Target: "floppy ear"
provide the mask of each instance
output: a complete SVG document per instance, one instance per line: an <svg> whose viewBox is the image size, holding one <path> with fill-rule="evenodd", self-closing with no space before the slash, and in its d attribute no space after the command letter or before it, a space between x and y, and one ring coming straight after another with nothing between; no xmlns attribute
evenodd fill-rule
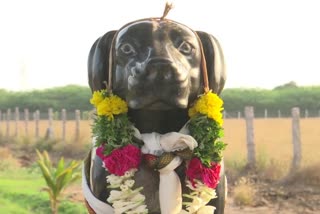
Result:
<svg viewBox="0 0 320 214"><path fill-rule="evenodd" d="M220 94L224 86L226 79L226 74L225 67L224 58L221 46L220 45L216 38L209 34L201 31L196 31L199 37L203 47L206 62L208 75L209 85L210 89L214 92L218 94Z"/></svg>
<svg viewBox="0 0 320 214"><path fill-rule="evenodd" d="M109 56L112 43L114 36L115 35L117 31L109 31L104 35L95 41L95 42L91 48L88 59L88 77L89 85L92 91L92 92L98 90L105 89L106 87L105 83L103 83L108 81L109 69Z"/></svg>

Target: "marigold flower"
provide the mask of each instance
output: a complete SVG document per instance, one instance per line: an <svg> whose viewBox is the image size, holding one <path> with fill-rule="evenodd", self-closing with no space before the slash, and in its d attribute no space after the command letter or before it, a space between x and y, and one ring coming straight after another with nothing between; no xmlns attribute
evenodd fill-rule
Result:
<svg viewBox="0 0 320 214"><path fill-rule="evenodd" d="M94 91L94 92L91 99L90 98L90 103L94 105L96 108L101 101L102 103L103 98L104 99L103 95L103 91Z"/></svg>
<svg viewBox="0 0 320 214"><path fill-rule="evenodd" d="M97 110L97 114L100 116L106 116L113 121L114 115L117 115L128 112L128 107L126 102L119 97L115 95L112 95L104 97L105 92L106 93L105 89L100 91L95 91L92 97L89 102L95 106Z"/></svg>
<svg viewBox="0 0 320 214"><path fill-rule="evenodd" d="M205 115L209 118L213 119L214 120L220 125L222 125L223 121L222 119L222 115L221 111L223 110L222 104L223 106L223 101L217 94L210 92L207 93L199 97L194 106L190 108L188 112L190 118L194 116L198 113Z"/></svg>

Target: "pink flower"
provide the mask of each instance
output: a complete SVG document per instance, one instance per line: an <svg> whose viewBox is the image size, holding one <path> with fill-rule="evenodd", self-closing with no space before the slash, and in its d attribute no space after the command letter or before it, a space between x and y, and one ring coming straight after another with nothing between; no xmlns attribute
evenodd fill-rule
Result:
<svg viewBox="0 0 320 214"><path fill-rule="evenodd" d="M105 157L105 155L103 153L104 148L102 144L101 146L99 146L96 150L96 155L102 159L102 161Z"/></svg>
<svg viewBox="0 0 320 214"><path fill-rule="evenodd" d="M191 182L194 188L195 187L196 187L195 179L202 181L204 184L211 188L216 188L217 185L219 181L220 173L221 166L218 164L213 162L211 163L211 167L209 168L205 166L201 163L200 159L196 158L193 158L190 162L188 167L186 171L186 175Z"/></svg>
<svg viewBox="0 0 320 214"><path fill-rule="evenodd" d="M105 165L109 172L118 176L121 176L125 174L125 172L129 170L134 168L138 168L141 161L141 153L140 149L130 144L129 145L113 150L110 155L106 156L104 156L103 161Z"/></svg>

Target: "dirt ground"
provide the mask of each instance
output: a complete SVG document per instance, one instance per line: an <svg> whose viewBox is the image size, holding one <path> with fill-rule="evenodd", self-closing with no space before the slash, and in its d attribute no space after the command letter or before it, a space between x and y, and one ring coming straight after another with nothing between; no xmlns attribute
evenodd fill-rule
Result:
<svg viewBox="0 0 320 214"><path fill-rule="evenodd" d="M257 199L253 206L238 206L235 202L231 192L226 202L225 214L320 214L320 187L316 188L312 187L301 186L291 185L282 185L278 184L271 187L269 183L264 183L255 186L257 193L256 192ZM71 186L67 191L67 196L71 199L82 203L83 199L81 188L78 186ZM230 189L234 188L231 185Z"/></svg>
<svg viewBox="0 0 320 214"><path fill-rule="evenodd" d="M320 192L313 189L300 187L298 188L291 188L286 189L282 188L276 189L263 186L262 185L261 190L258 194L259 199L256 205L252 206L237 206L233 200L232 196L228 198L225 211L226 214L266 214L264 213L273 214L316 214L320 213Z"/></svg>

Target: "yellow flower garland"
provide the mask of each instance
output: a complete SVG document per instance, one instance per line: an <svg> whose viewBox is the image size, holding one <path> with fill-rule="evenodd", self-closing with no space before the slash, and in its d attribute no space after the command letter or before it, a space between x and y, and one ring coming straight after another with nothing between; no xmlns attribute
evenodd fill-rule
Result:
<svg viewBox="0 0 320 214"><path fill-rule="evenodd" d="M114 115L117 115L128 112L128 107L126 102L119 97L114 95L107 96L107 92L106 90L102 90L100 91L96 91L93 93L93 97L90 99L90 103L94 105L96 107L97 111L97 115L102 116L107 116L109 120L113 120L114 119Z"/></svg>
<svg viewBox="0 0 320 214"><path fill-rule="evenodd" d="M213 93L210 90L209 92L205 94L200 96L194 105L194 106L189 109L188 112L190 118L194 117L197 113L199 113L205 115L209 118L215 120L221 127L223 123L222 115L223 107L223 101L218 95Z"/></svg>

